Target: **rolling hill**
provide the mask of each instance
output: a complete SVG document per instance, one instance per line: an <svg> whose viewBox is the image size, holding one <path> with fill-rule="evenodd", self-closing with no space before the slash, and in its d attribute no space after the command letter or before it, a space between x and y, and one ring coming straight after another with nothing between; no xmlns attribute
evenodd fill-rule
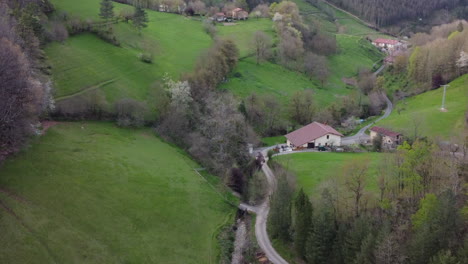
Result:
<svg viewBox="0 0 468 264"><path fill-rule="evenodd" d="M214 263L219 252L216 239L217 229L232 218L235 210L222 199L193 169L199 166L179 150L161 141L148 129L119 129L110 123L62 123L50 129L44 137L34 139L30 148L4 163L0 172L0 226L2 233L0 240L0 263Z"/></svg>
<svg viewBox="0 0 468 264"><path fill-rule="evenodd" d="M122 22L114 25L114 30L116 37L121 43L121 47L114 46L89 33L70 37L64 44L54 43L47 46L45 50L52 69L57 98L70 96L88 89L102 89L110 102L127 97L141 100L145 99L149 92L152 84L163 77L166 72L174 79L178 79L182 73L191 71L196 60L202 51L210 46L212 39L203 31L201 23L178 15L163 13L147 10L149 20L148 27L143 29L141 35L129 24ZM99 1L87 0L78 2L67 0L65 1L53 1L59 13L66 12L72 17L77 16L83 19L98 19ZM153 53L154 59L152 64L147 64L140 61L138 55L143 52ZM130 6L114 3L117 14L121 8L131 8Z"/></svg>
<svg viewBox="0 0 468 264"><path fill-rule="evenodd" d="M449 84L451 86L447 88L446 101L446 106L447 112L440 111L443 93L443 88L436 89L416 96L405 99L399 102L395 107L396 110L388 118L381 121L377 125L386 127L400 132L413 138L416 126L418 135L428 137L434 139L438 137L445 139L449 139L453 136L460 135L464 128L464 117L467 110L468 100L468 75L461 76ZM397 109L401 109L399 114Z"/></svg>

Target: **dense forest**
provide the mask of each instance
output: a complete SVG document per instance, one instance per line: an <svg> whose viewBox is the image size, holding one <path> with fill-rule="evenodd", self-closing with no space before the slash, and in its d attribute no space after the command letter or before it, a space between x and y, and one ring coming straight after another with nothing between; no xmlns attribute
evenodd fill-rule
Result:
<svg viewBox="0 0 468 264"><path fill-rule="evenodd" d="M282 241L295 253L296 258L307 263L367 263L396 264L400 263L421 264L459 264L468 262L468 245L466 223L467 210L465 193L468 168L463 156L458 156L452 152L442 151L433 143L423 140L417 140L411 145L405 142L395 153L389 155L378 164L377 191L369 191L368 186L374 184L369 176L370 164L368 160L351 161L345 164L341 174L335 175L319 187L312 202L302 189L297 191L294 182L295 176L276 163L276 174L280 176L278 187L271 199L270 232L272 237ZM468 147L468 141L465 141L464 150Z"/></svg>
<svg viewBox="0 0 468 264"><path fill-rule="evenodd" d="M413 20L413 21L426 18L431 15L434 11L442 9L451 10L456 9L456 16L459 18L466 18L468 14L468 2L465 0L394 0L390 1L384 0L329 0L333 3L355 14L364 19L373 23L378 26L385 26L395 24L402 20Z"/></svg>

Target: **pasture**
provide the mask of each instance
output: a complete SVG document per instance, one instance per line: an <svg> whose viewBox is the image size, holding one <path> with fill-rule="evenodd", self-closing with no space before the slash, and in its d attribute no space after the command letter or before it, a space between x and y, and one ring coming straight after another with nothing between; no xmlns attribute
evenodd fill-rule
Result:
<svg viewBox="0 0 468 264"><path fill-rule="evenodd" d="M109 123L79 122L61 124L50 129L44 137L34 139L29 148L4 163L0 174L0 226L2 233L0 240L0 263L215 263L218 252L216 234L219 227L231 220L235 209L226 203L193 169L200 167L178 149L160 140L148 129L120 129Z"/></svg>
<svg viewBox="0 0 468 264"><path fill-rule="evenodd" d="M123 22L113 25L116 38L122 43L120 48L103 41L91 34L84 34L71 37L63 44L53 43L47 46L45 50L52 68L52 72L56 90L56 98L70 96L88 89L102 89L110 102L127 97L142 100L146 98L151 89L153 82L161 80L166 72L174 79L178 79L182 73L190 72L201 52L209 47L212 42L210 38L203 30L201 22L189 19L179 15L158 12L147 10L149 20L148 27L144 28L140 34L130 24ZM98 21L99 1L87 0L80 2L68 0L66 1L53 1L57 8L58 12L66 12L71 16L77 16L83 19L90 18ZM148 64L140 61L137 56L142 53L149 53L153 55L153 64ZM119 9L132 7L120 4L114 2L116 15Z"/></svg>
<svg viewBox="0 0 468 264"><path fill-rule="evenodd" d="M330 153L311 152L307 153L297 153L278 156L273 158L285 168L295 173L297 177L297 188L303 188L305 193L311 196L317 197L321 194L316 192L320 184L333 177L343 175L344 171L343 170L344 166L358 160L369 160L369 169L366 189L370 191L378 191L377 184L377 173L376 169L379 161L386 154L376 153Z"/></svg>
<svg viewBox="0 0 468 264"><path fill-rule="evenodd" d="M433 139L440 138L448 140L452 137L460 136L465 124L465 114L467 110L468 102L468 74L466 74L453 81L447 89L446 98L446 112L440 111L443 94L443 88L439 88L416 96L404 99L396 104L395 109L389 117L381 121L377 125L389 128L400 132L409 137L414 137L415 133L419 136L425 136Z"/></svg>

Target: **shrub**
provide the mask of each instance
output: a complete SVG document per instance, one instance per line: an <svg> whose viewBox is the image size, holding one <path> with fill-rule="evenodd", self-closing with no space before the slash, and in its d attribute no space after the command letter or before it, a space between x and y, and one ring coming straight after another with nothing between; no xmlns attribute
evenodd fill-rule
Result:
<svg viewBox="0 0 468 264"><path fill-rule="evenodd" d="M125 127L140 127L144 125L145 121L145 116L147 112L147 109L144 103L131 99L126 98L120 100L115 103L115 110L117 117L117 125Z"/></svg>
<svg viewBox="0 0 468 264"><path fill-rule="evenodd" d="M141 61L147 63L151 64L153 61L153 55L151 53L143 52L145 53L140 53L138 56Z"/></svg>
<svg viewBox="0 0 468 264"><path fill-rule="evenodd" d="M212 38L214 38L215 37L217 33L217 29L213 21L207 19L203 21L203 27L205 32Z"/></svg>

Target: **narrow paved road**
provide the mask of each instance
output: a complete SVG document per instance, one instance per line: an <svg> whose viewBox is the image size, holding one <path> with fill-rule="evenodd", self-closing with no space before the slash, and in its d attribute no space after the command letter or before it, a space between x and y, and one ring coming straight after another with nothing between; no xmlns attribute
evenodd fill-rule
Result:
<svg viewBox="0 0 468 264"><path fill-rule="evenodd" d="M246 204L242 204L238 207L241 209L256 213L255 233L258 245L259 245L266 255L266 256L272 263L277 264L288 264L277 252L273 247L267 233L267 225L268 215L270 208L270 197L276 187L276 178L266 162L262 165L262 170L267 178L268 186L267 195L265 199L261 205L257 206L251 206ZM264 156L267 162L268 160L267 155L267 151L275 146L261 149L260 151ZM258 150L254 153L260 152Z"/></svg>
<svg viewBox="0 0 468 264"><path fill-rule="evenodd" d="M358 144L363 141L365 141L369 139L369 137L365 132L372 126L376 123L386 118L390 115L393 110L393 105L392 103L387 96L383 93L382 95L384 98L386 102L387 106L383 115L373 122L360 129L355 135L347 137L342 138L342 145L347 145Z"/></svg>
<svg viewBox="0 0 468 264"><path fill-rule="evenodd" d="M393 105L385 93L381 93L384 98L387 106L383 115L373 122L360 129L355 135L347 137L342 138L342 145L347 145L358 144L363 141L369 140L370 137L365 133L368 129L376 123L386 118L392 113L393 109ZM380 72L382 72L386 65L382 65L378 70L373 73L376 77Z"/></svg>
<svg viewBox="0 0 468 264"><path fill-rule="evenodd" d="M269 199L276 187L276 178L266 162L262 165L262 169L267 179L268 187L267 196L261 205L257 206L253 206L243 203L239 204L239 209L248 211L256 214L255 234L258 243L260 247L264 252L270 261L275 264L288 264L288 262L281 257L273 247L267 233L267 224L269 209L270 211ZM342 144L346 145L358 143L359 141L368 137L364 132L368 129L375 123L380 121L390 115L393 109L393 105L384 92L382 93L387 105L384 115L383 115L375 121L359 130L355 135L348 137L342 139ZM270 146L272 147L261 148L254 150L254 154L261 152L268 162L267 153L268 151L276 146ZM385 67L383 64L373 75L378 75ZM284 153L286 154L295 153L295 152Z"/></svg>

